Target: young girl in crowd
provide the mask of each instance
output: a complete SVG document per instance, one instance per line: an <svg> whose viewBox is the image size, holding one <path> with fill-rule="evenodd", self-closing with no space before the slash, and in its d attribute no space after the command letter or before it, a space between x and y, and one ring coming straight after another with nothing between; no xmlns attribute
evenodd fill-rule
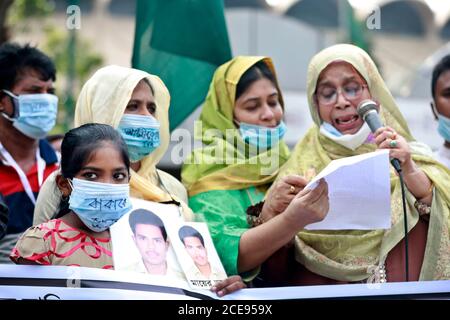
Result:
<svg viewBox="0 0 450 320"><path fill-rule="evenodd" d="M155 167L168 148L170 138L168 113L170 98L169 92L163 82L158 77L136 69L117 66L107 66L100 69L84 84L77 101L74 118L75 127L88 123L100 123L109 125L116 129L124 138L130 158L130 194L134 197L155 202L178 203L185 220L192 220L192 212L187 205L187 191L178 180L169 174ZM51 215L59 205L60 193L56 186L54 173L44 183L36 204L33 223L35 225L52 219Z"/></svg>
<svg viewBox="0 0 450 320"><path fill-rule="evenodd" d="M136 69L114 66L108 66L98 70L84 85L78 98L75 113L75 127L88 123L101 123L109 125L116 129L124 139L130 158L130 196L154 202L178 204L184 219L188 221L193 219L193 214L187 203L187 192L183 185L175 178L166 172L156 169L157 164L167 150L169 143L169 126L168 111L170 99L169 93L163 82L158 77ZM59 205L61 194L56 182L55 174L47 179L38 198L34 215L34 225L50 220ZM234 291L244 286L240 277L231 277L216 286L219 295Z"/></svg>
<svg viewBox="0 0 450 320"><path fill-rule="evenodd" d="M29 264L78 266L109 269L113 268L112 251L109 227L131 209L129 194L130 162L128 157L127 148L119 133L110 126L101 124L87 124L71 130L65 136L61 148L61 171L56 178L57 185L62 195L60 209L55 219L49 221L30 228L22 235L12 252L11 259L18 264Z"/></svg>

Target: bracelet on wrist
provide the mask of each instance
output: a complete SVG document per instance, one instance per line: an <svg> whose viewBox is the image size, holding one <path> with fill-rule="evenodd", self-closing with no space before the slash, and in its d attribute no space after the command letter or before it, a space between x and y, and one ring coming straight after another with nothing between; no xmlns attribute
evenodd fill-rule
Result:
<svg viewBox="0 0 450 320"><path fill-rule="evenodd" d="M247 208L246 212L247 214L247 222L250 227L255 227L265 222L264 221L260 216L264 205L264 201L262 201L258 203Z"/></svg>
<svg viewBox="0 0 450 320"><path fill-rule="evenodd" d="M421 202L418 199L416 202L415 200L414 206L417 210L419 214L419 216L423 217L424 216L429 216L431 212L431 205L429 205L425 203Z"/></svg>

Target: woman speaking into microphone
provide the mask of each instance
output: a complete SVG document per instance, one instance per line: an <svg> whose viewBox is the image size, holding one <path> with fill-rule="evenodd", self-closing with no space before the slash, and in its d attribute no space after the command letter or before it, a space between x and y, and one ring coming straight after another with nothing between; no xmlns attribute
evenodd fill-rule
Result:
<svg viewBox="0 0 450 320"><path fill-rule="evenodd" d="M409 280L427 280L450 279L450 245L449 232L450 174L448 169L434 160L428 147L415 141L392 96L369 55L361 49L352 45L340 44L325 49L312 58L308 69L307 86L308 102L314 125L296 146L290 158L280 171L277 179L292 173L304 175L313 168L318 173L332 160L366 153L381 149L389 149L390 158L397 158L404 178L406 191L409 251ZM359 282L387 282L405 281L404 222L400 182L395 170L391 169L391 228L386 230L350 230L302 231L297 234L295 241L295 259L298 265L285 274L297 284L308 285ZM375 101L381 123L385 124L373 133L357 111L357 107L366 99Z"/></svg>

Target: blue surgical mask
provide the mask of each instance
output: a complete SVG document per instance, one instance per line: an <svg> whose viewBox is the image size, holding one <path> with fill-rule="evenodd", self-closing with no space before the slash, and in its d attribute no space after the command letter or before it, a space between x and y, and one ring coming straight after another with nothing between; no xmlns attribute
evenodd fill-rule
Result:
<svg viewBox="0 0 450 320"><path fill-rule="evenodd" d="M239 123L239 129L242 139L247 143L256 146L260 149L268 149L277 144L283 137L286 131L286 125L282 120L279 125L273 128L255 125L242 122Z"/></svg>
<svg viewBox="0 0 450 320"><path fill-rule="evenodd" d="M450 118L440 115L438 115L438 124L439 122L438 128L438 132L445 140L450 142Z"/></svg>
<svg viewBox="0 0 450 320"><path fill-rule="evenodd" d="M321 126L321 130L322 128L329 133L334 136L339 137L343 136L343 134L339 131L332 125L329 123L324 121Z"/></svg>
<svg viewBox="0 0 450 320"><path fill-rule="evenodd" d="M159 135L160 124L154 117L150 116L124 114L119 124L118 128L128 148L129 157L132 162L138 161L152 152L160 145L160 133Z"/></svg>
<svg viewBox="0 0 450 320"><path fill-rule="evenodd" d="M51 94L25 94L17 96L6 90L2 90L6 93L13 99L15 110L13 117L10 117L5 114L2 115L13 122L13 126L22 133L27 136L34 139L43 139L52 129L55 126L58 106L58 96Z"/></svg>
<svg viewBox="0 0 450 320"><path fill-rule="evenodd" d="M69 207L89 229L96 232L100 232L104 231L117 221L132 208L129 196L129 184L116 184L102 183L73 178L72 183L72 192L69 201Z"/></svg>

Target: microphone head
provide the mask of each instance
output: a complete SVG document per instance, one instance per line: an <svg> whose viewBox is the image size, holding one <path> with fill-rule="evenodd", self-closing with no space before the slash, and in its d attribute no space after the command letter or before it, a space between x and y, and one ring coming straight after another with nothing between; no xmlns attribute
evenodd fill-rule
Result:
<svg viewBox="0 0 450 320"><path fill-rule="evenodd" d="M368 112L373 110L378 113L378 109L377 105L373 100L367 99L362 101L361 101L357 107L357 112L360 117L364 120L365 116Z"/></svg>

